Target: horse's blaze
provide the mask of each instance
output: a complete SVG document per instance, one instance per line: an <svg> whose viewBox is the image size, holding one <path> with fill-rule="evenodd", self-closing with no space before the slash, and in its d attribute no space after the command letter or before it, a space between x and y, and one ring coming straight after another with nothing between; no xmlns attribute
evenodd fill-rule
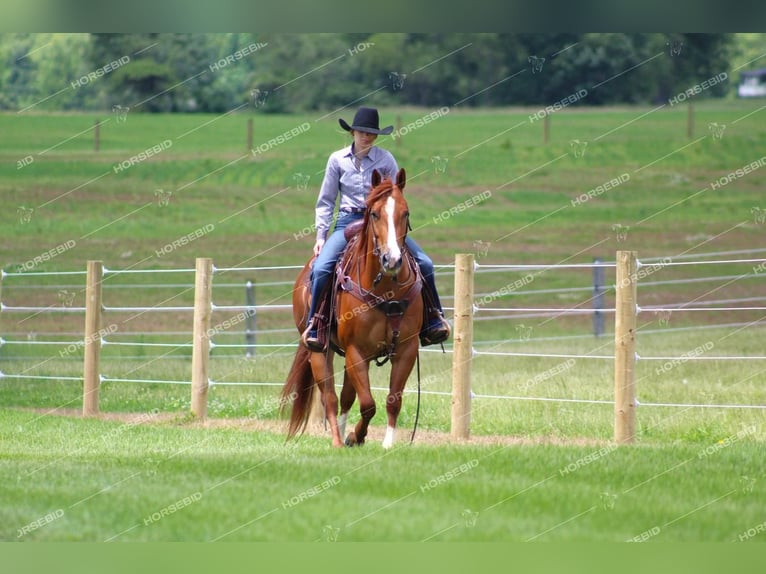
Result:
<svg viewBox="0 0 766 574"><path fill-rule="evenodd" d="M389 270L398 270L401 263L402 253L397 241L397 232L395 223L396 203L395 199L389 195L387 200L385 209L387 217L387 222L388 226L387 233L388 267Z"/></svg>

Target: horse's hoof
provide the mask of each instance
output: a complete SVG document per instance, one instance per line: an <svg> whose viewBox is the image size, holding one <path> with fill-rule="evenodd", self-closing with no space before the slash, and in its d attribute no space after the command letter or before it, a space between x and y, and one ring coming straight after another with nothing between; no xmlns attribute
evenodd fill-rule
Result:
<svg viewBox="0 0 766 574"><path fill-rule="evenodd" d="M349 433L346 438L345 443L346 447L352 447L357 446L356 437L354 433Z"/></svg>

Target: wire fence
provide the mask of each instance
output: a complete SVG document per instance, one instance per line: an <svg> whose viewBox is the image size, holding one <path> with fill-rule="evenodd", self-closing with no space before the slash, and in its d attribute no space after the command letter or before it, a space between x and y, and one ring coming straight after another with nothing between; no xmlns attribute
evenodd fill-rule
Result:
<svg viewBox="0 0 766 574"><path fill-rule="evenodd" d="M479 292L475 296L472 321L491 321L534 318L557 320L566 317L596 316L615 313L615 307L593 306L602 296L615 290L614 282L585 286L529 288L532 281L521 278L507 283L498 289ZM741 281L762 280L766 274L766 258L730 258L737 255L764 253L766 248L647 259L637 262L637 280L642 287L655 287L716 283L728 285ZM259 313L284 312L293 308L289 303L215 304L210 300L211 311L222 313L240 312L237 323L218 323L211 334L209 353L219 349L248 349L248 357L258 349L267 349L272 355L279 349L292 354L298 340L295 328L233 329ZM636 315L653 314L666 322L662 330L638 329L642 335L704 329L738 329L764 325L765 316L749 321L678 327L667 326L667 315L681 313L750 313L766 311L766 306L754 304L766 300L765 296L710 298L635 306ZM29 283L39 278L85 276L86 271L2 272L0 313L38 314L83 314L87 307L73 305L73 298L58 305L7 304L4 298L16 288L11 282L21 279L26 294L41 290L84 289L82 284L68 283L49 285ZM512 338L477 341L470 353L475 357L502 357L615 361L614 353L597 352L610 344L600 343L594 351L585 353L507 351L509 345L592 339L593 335L520 336ZM102 348L119 348L187 350L193 348L188 331L144 331L116 332L99 337ZM590 263L533 264L475 264L475 273L491 275L525 272L536 281L544 274L564 270L613 270L617 263L595 261ZM105 289L181 289L180 293L191 294L195 284L183 282L134 283L116 284L107 282L108 278L134 275L193 274L195 269L103 269ZM59 346L69 349L83 347L83 339L55 340L51 338L82 334L75 331L18 334L0 336L0 357L9 348ZM648 277L666 268L693 268L717 265L751 267L741 274L712 275L645 281ZM636 353L637 361L760 361L766 359L763 355L723 355L695 354L641 355ZM178 313L192 315L194 305L173 305L166 299L159 304L146 306L101 305L106 314ZM486 393L471 395L475 399L488 399L614 405L614 400L584 399L572 397L518 396ZM491 305L497 301L512 301L517 297L531 298L543 296L580 297L587 292L592 295L568 306ZM302 267L301 266L213 267L213 275L244 273L260 274L277 271L294 271ZM764 405L641 402L642 407L722 408L763 409ZM62 376L49 374L7 373L0 370L0 379L82 381L83 377ZM192 381L145 378L115 378L99 375L102 382L152 384L192 384ZM276 386L282 383L208 380L210 386ZM257 282L261 287L292 288L292 280ZM289 340L284 342L256 342L261 336L289 334ZM436 265L438 278L454 274L455 265ZM184 341L146 342L145 337L184 336ZM227 282L214 285L216 289L242 289L244 283ZM225 337L238 337L242 342L216 342ZM5 354L4 359L42 357L37 355L10 356ZM60 353L58 358L78 358L76 353ZM434 394L450 395L445 391L425 391ZM173 359L171 353L156 360ZM116 340L131 336L138 340ZM443 299L450 300L454 296L447 294ZM711 257L728 257L724 259L705 259Z"/></svg>

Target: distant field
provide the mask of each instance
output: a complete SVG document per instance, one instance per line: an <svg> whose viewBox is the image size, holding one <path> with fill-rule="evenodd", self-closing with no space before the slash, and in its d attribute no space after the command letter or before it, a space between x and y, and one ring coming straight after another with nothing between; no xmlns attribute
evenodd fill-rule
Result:
<svg viewBox="0 0 766 574"><path fill-rule="evenodd" d="M543 121L530 119L537 110L471 111L455 110L397 139L381 136L379 144L392 150L409 175L409 197L416 236L438 262L450 262L457 251L473 250L475 241L490 242L488 261L555 261L574 256L580 261L611 256L616 248L634 248L644 257L751 246L762 239L750 211L761 204L762 171L739 178L715 192L709 183L760 158L766 136L760 101L702 102L695 107L694 134L687 137L687 106L662 108L568 109L551 115L549 144L543 145ZM218 265L299 263L311 247L311 235L300 232L313 224L313 206L328 153L350 141L332 116L322 119L318 113L312 116L229 115L224 117L191 115L130 115L124 124L107 115L0 115L0 188L9 206L0 216L0 227L5 238L0 255L6 269L72 239L78 246L40 268L71 268L96 257L117 268L142 261L141 267L184 267L198 255L212 255ZM191 245L158 259L155 252L179 237L212 223L215 230ZM253 118L255 149L298 127L306 131L255 156L246 151L246 121ZM434 221L442 212L487 189L492 198L457 216ZM385 110L384 120L406 127L432 110ZM630 180L584 203L573 205L570 201L627 172ZM116 174L113 167L167 140L171 147ZM106 121L101 127L101 151L93 153L93 123L97 118ZM17 207L35 209L29 224L20 225ZM618 243L612 225L630 226L627 240ZM172 192L168 205L160 207L157 191ZM708 125L726 125L722 137L716 140ZM447 158L443 173L437 173L434 157ZM31 155L32 163L18 169L16 163ZM299 187L298 175L309 176Z"/></svg>

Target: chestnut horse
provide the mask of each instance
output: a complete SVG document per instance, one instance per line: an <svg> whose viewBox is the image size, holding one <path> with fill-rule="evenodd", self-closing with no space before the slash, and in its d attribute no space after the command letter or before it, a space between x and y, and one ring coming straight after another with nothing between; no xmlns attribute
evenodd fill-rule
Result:
<svg viewBox="0 0 766 574"><path fill-rule="evenodd" d="M330 330L330 342L325 352L312 352L300 344L282 393L283 405L292 402L292 408L288 428L288 439L304 431L309 417L313 391L318 386L331 431L333 447L342 447L348 413L358 396L361 418L344 443L349 446L363 444L376 409L369 382L369 365L374 359L379 366L390 359L391 367L389 390L386 403L387 425L383 447L390 448L394 442L394 433L406 382L417 358L420 331L423 318L422 281L417 263L406 248L405 241L409 225L409 211L403 192L406 180L405 170L400 169L394 182L374 171L360 232L349 242L337 265L333 296L335 311ZM305 330L310 297L310 274L313 257L296 278L293 294L293 315L299 333ZM345 354L344 380L340 398L340 418L333 374L333 358L336 351Z"/></svg>

